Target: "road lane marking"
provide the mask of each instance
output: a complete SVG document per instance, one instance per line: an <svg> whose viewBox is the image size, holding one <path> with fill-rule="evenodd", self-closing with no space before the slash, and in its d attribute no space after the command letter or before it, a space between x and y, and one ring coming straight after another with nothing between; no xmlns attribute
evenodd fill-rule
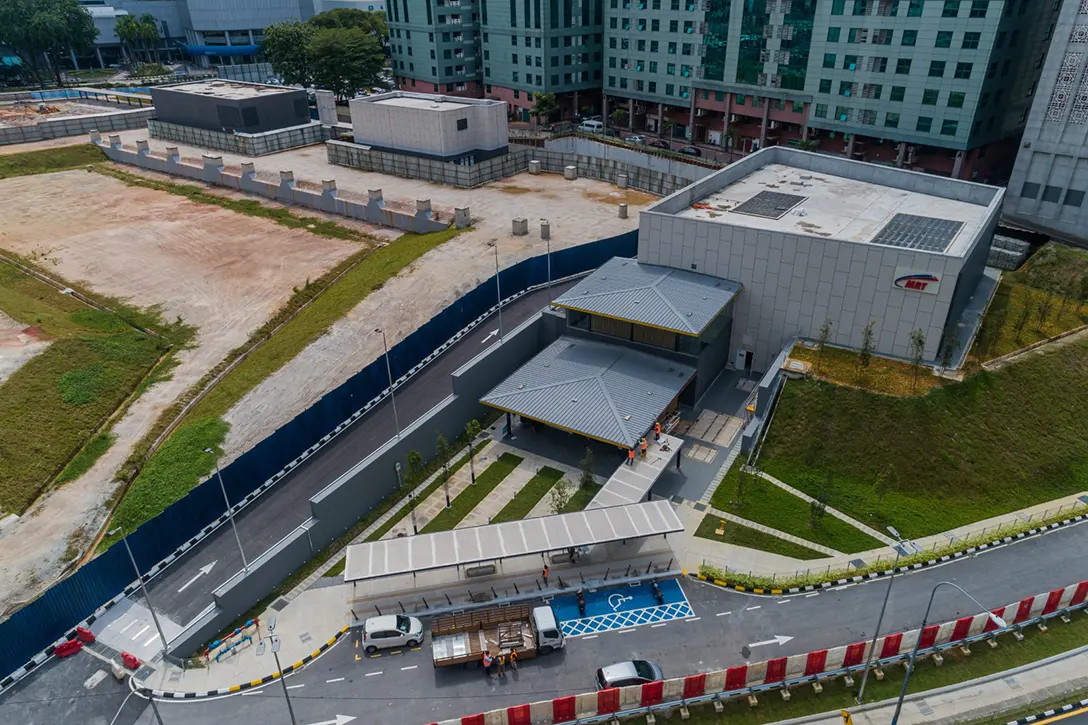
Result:
<svg viewBox="0 0 1088 725"><path fill-rule="evenodd" d="M407 666L399 668L403 671L411 670L415 669L419 666L417 665L410 665L412 666Z"/></svg>
<svg viewBox="0 0 1088 725"><path fill-rule="evenodd" d="M380 675L384 672L382 671L377 671L373 672L370 672L365 674L364 676L367 677Z"/></svg>
<svg viewBox="0 0 1088 725"><path fill-rule="evenodd" d="M806 598L810 598L814 597L819 596L820 593L819 592L815 592L815 593L808 594L804 597Z"/></svg>
<svg viewBox="0 0 1088 725"><path fill-rule="evenodd" d="M788 599L785 599L781 600L777 600L776 603L780 605L783 604L789 603L791 601Z"/></svg>
<svg viewBox="0 0 1088 725"><path fill-rule="evenodd" d="M667 625L667 623L658 623L660 624L655 624L651 625L651 628L663 627Z"/></svg>
<svg viewBox="0 0 1088 725"><path fill-rule="evenodd" d="M692 617L684 620L682 621L689 622L693 622L698 621L702 618L698 617Z"/></svg>
<svg viewBox="0 0 1088 725"><path fill-rule="evenodd" d="M616 633L628 633L636 630L635 629L634 626L630 628L616 630Z"/></svg>
<svg viewBox="0 0 1088 725"><path fill-rule="evenodd" d="M255 691L253 690L249 691L243 692L240 694L243 696L255 695L262 694L262 692L258 690Z"/></svg>
<svg viewBox="0 0 1088 725"><path fill-rule="evenodd" d="M136 624L137 624L137 620L134 620L130 622L121 630L121 633L124 633L129 629Z"/></svg>
<svg viewBox="0 0 1088 725"><path fill-rule="evenodd" d="M150 628L150 625L145 625L142 629L132 636L132 641L137 639Z"/></svg>
<svg viewBox="0 0 1088 725"><path fill-rule="evenodd" d="M156 640L159 639L159 635L156 633L145 642L144 642L143 646L146 647Z"/></svg>
<svg viewBox="0 0 1088 725"><path fill-rule="evenodd" d="M298 685L287 686L286 690L287 689L289 690L292 689L296 689L300 688L305 687L305 684L296 684Z"/></svg>
<svg viewBox="0 0 1088 725"><path fill-rule="evenodd" d="M582 639L586 640L593 639L597 638L599 636L596 634L592 634L594 635L590 635L582 637Z"/></svg>
<svg viewBox="0 0 1088 725"><path fill-rule="evenodd" d="M397 650L389 652L389 654L394 655L398 655L402 653L402 651L400 650Z"/></svg>
<svg viewBox="0 0 1088 725"><path fill-rule="evenodd" d="M760 609L762 605L758 605L746 608L746 611L750 611Z"/></svg>
<svg viewBox="0 0 1088 725"><path fill-rule="evenodd" d="M716 614L716 616L720 617L721 616L726 616L731 614L733 612L729 611L725 611L727 612L721 612Z"/></svg>
<svg viewBox="0 0 1088 725"><path fill-rule="evenodd" d="M848 584L836 587L833 588L833 591L841 591L847 588L851 587L856 586L856 583L850 583L852 584Z"/></svg>
<svg viewBox="0 0 1088 725"><path fill-rule="evenodd" d="M326 683L329 684L343 681L345 678L342 677L326 680Z"/></svg>

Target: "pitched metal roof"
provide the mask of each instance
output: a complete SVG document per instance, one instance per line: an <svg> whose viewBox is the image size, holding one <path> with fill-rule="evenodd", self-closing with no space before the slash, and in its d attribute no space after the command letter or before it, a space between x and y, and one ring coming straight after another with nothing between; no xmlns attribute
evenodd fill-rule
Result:
<svg viewBox="0 0 1088 725"><path fill-rule="evenodd" d="M351 582L495 560L509 557L532 555L578 547L680 532L684 528L671 504L666 499L649 502L591 510L377 541L348 546L343 580Z"/></svg>
<svg viewBox="0 0 1088 725"><path fill-rule="evenodd" d="M694 368L656 356L635 351L621 346L569 337L561 337L488 393L481 402L488 405L619 446L632 447L696 373Z"/></svg>
<svg viewBox="0 0 1088 725"><path fill-rule="evenodd" d="M553 302L559 306L664 329L688 335L698 335L725 307L739 289L739 284L724 279L667 267L642 264L632 259L616 257L610 260Z"/></svg>

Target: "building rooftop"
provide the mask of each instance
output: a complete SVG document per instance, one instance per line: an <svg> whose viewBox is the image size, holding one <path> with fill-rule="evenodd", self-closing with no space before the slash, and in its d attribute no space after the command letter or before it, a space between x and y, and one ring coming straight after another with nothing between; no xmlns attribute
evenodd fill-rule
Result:
<svg viewBox="0 0 1088 725"><path fill-rule="evenodd" d="M162 86L161 89L204 96L235 100L240 100L281 93L296 92L302 89L291 87L261 84L230 80L212 79Z"/></svg>
<svg viewBox="0 0 1088 725"><path fill-rule="evenodd" d="M484 404L565 430L626 448L633 447L693 377L696 371L692 367L621 346L562 336L482 398Z"/></svg>
<svg viewBox="0 0 1088 725"><path fill-rule="evenodd" d="M468 106L495 105L505 102L487 99L477 99L400 91L396 91L356 99L352 102L368 103L372 104L439 111L462 110Z"/></svg>
<svg viewBox="0 0 1088 725"><path fill-rule="evenodd" d="M962 256L980 230L989 214L989 201L978 203L972 198L985 196L976 189L964 189L957 199L917 190L913 187L937 188L910 177L916 174L898 169L880 168L867 179L842 176L815 167L838 161L842 170L862 177L846 159L830 158L825 162L816 161L805 164L777 163L751 163L747 170L732 170L732 178L722 175L722 181L692 196L688 206L673 213L680 216L758 229L803 234L927 251L952 256ZM970 187L982 186L954 180L940 180ZM896 185L886 185L873 178L883 176ZM790 151L784 161L806 152ZM698 181L692 188L703 186Z"/></svg>
<svg viewBox="0 0 1088 725"><path fill-rule="evenodd" d="M558 306L663 329L696 337L725 307L739 289L739 284L710 276L667 267L641 264L634 260L616 257L610 260L553 302Z"/></svg>

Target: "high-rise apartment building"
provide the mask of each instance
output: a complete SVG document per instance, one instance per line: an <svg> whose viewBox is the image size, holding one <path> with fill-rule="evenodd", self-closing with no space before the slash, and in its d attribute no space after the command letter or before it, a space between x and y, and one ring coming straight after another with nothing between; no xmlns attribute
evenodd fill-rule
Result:
<svg viewBox="0 0 1088 725"><path fill-rule="evenodd" d="M999 180L1009 172L1016 139L1026 122L1061 0L606 0L604 89L610 113L620 108L622 124L658 132L743 153L772 144L817 144L820 150L842 152L855 159L893 164L978 180Z"/></svg>
<svg viewBox="0 0 1088 725"><path fill-rule="evenodd" d="M1088 0L1065 0L1054 30L1052 43L1022 139L1005 199L1004 217L1007 222L1088 246L1088 206L1084 203L1088 189Z"/></svg>
<svg viewBox="0 0 1088 725"><path fill-rule="evenodd" d="M512 115L527 121L537 93L554 93L565 115L594 110L599 104L602 81L604 0L435 0L390 0L388 15L394 74L400 89L477 96L507 101Z"/></svg>

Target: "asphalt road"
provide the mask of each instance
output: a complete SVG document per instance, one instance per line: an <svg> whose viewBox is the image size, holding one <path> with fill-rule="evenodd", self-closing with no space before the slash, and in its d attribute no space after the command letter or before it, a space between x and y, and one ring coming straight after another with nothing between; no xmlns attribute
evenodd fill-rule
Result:
<svg viewBox="0 0 1088 725"><path fill-rule="evenodd" d="M569 640L566 650L523 663L520 672L504 679L486 679L479 670L433 669L428 644L418 651L369 659L346 639L301 672L286 679L298 722L312 725L336 719L337 714L358 717L357 725L426 723L488 709L591 690L594 670L608 663L638 657L658 661L668 678L742 663L741 647L783 636L794 638L782 645L766 644L753 649L752 660L799 653L869 639L887 583L880 580L812 594L777 599L748 595L687 579L682 584L696 617ZM886 632L918 627L931 590L938 581L950 580L964 587L989 608L1088 578L1088 526L1082 525L1050 533L961 560L897 577L886 619ZM166 725L220 725L226 718L241 723L289 725L281 684L276 682L248 694L207 701L159 703ZM39 689L22 685L0 704L0 723L55 723ZM931 621L944 621L974 612L973 604L950 588L936 598ZM68 676L68 691L78 690L79 674ZM146 712L138 722L153 722Z"/></svg>
<svg viewBox="0 0 1088 725"><path fill-rule="evenodd" d="M242 511L235 519L248 559L253 559L310 517L309 498L389 440L394 423L391 407L387 401L366 414ZM185 625L211 603L211 592L243 567L234 536L229 526L222 526L147 585L155 609L180 625ZM399 419L405 426L420 417L452 393L451 373L498 340L489 334L498 327L493 316L451 347L396 392ZM511 330L534 314L574 283L567 282L524 296L503 309L503 329ZM201 568L214 562L214 567L207 576L199 576ZM195 578L183 591L177 591Z"/></svg>

